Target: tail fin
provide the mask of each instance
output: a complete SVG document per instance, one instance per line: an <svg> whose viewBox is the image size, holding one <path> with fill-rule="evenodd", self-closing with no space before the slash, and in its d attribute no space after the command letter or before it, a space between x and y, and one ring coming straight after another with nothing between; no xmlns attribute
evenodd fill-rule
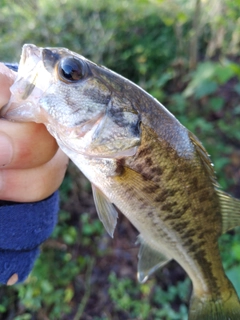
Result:
<svg viewBox="0 0 240 320"><path fill-rule="evenodd" d="M236 294L233 291L233 293L228 300L224 301L220 299L218 300L212 300L202 299L193 295L190 302L189 313L189 320L240 320L240 304Z"/></svg>

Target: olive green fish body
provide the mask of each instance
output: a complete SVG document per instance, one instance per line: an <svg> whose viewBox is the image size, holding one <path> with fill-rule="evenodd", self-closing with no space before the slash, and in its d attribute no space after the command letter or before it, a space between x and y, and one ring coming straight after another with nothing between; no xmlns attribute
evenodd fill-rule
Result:
<svg viewBox="0 0 240 320"><path fill-rule="evenodd" d="M141 282L145 282L153 272L166 264L169 260L174 259L186 270L193 283L193 292L189 309L189 319L232 320L240 319L240 307L238 298L232 285L225 275L218 250L218 239L220 235L240 223L240 201L220 191L215 178L213 168L207 153L197 138L184 127L179 122L165 107L136 85L106 68L97 65L77 54L63 48L38 48L33 45L24 45L18 77L12 88L12 95L9 105L2 111L5 117L12 120L42 122L56 139L59 145L91 182L97 212L108 233L112 236L117 222L117 208L130 220L140 233L138 240L140 244L138 268L138 277Z"/></svg>
<svg viewBox="0 0 240 320"><path fill-rule="evenodd" d="M143 240L152 248L169 259L174 259L179 262L189 275L193 283L193 290L192 305L189 319L237 319L240 314L239 301L234 289L224 272L219 253L217 241L222 231L222 222L219 199L212 178L209 174L209 169L205 164L192 143L194 151L191 159L180 158L175 150L163 141L160 142L153 129L142 126L142 142L135 156L124 159L110 160L88 159L78 158L82 165L86 160L88 175L108 198L110 202L114 203L139 231ZM207 310L208 301L214 301ZM229 309L229 314L224 314L224 309ZM221 305L226 301L226 308ZM105 170L106 161L110 161L107 166ZM235 317L231 314L235 312ZM213 314L213 318L208 315Z"/></svg>
<svg viewBox="0 0 240 320"><path fill-rule="evenodd" d="M211 295L218 298L232 287L224 274L219 254L217 240L221 233L221 220L219 198L209 174L197 152L193 156L192 160L180 158L177 153L168 144L163 142L159 143L157 136L151 128L142 128L143 139L136 155L125 160L117 160L111 175L101 177L101 173L96 173L101 189L108 197L135 226L139 231L145 241L150 243L155 249L178 261L188 273L194 284L194 289L197 294ZM91 171L96 170L96 162Z"/></svg>

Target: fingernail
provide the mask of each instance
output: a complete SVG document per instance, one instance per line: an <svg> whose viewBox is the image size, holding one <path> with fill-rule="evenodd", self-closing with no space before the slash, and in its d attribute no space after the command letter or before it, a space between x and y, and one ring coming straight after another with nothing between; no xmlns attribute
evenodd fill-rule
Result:
<svg viewBox="0 0 240 320"><path fill-rule="evenodd" d="M10 138L6 135L2 133L0 133L0 167L1 167L5 166L11 162L13 154L13 150L12 145Z"/></svg>

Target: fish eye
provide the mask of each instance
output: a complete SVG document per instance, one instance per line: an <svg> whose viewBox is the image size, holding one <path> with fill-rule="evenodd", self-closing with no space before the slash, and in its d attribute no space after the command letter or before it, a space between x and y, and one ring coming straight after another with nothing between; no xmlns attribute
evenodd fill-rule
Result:
<svg viewBox="0 0 240 320"><path fill-rule="evenodd" d="M60 76L61 80L63 80L65 82L75 82L81 80L85 75L86 71L86 67L85 63L80 60L77 59L72 57L66 57L68 58L63 58L60 62L58 68L58 72Z"/></svg>

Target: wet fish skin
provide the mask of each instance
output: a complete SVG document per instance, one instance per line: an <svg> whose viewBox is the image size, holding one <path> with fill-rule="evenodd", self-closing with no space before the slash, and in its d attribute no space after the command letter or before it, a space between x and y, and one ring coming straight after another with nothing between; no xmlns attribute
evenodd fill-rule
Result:
<svg viewBox="0 0 240 320"><path fill-rule="evenodd" d="M94 198L99 216L108 232L112 236L117 222L117 213L113 204L127 217L140 232L139 242L141 243L138 271L140 281L144 281L158 268L173 258L186 270L193 283L193 292L188 319L240 319L239 301L232 285L225 275L220 258L217 241L220 234L240 222L239 212L240 206L238 201L219 191L210 160L205 150L195 136L182 126L174 116L156 100L140 88L126 79L103 67L97 65L81 56L63 48L50 48L40 49L32 45L24 47L17 80L12 89L12 97L9 105L5 110L5 117L14 120L43 122L63 150L76 164L92 183ZM71 62L76 67L78 80L68 80L72 76L68 72Z"/></svg>

